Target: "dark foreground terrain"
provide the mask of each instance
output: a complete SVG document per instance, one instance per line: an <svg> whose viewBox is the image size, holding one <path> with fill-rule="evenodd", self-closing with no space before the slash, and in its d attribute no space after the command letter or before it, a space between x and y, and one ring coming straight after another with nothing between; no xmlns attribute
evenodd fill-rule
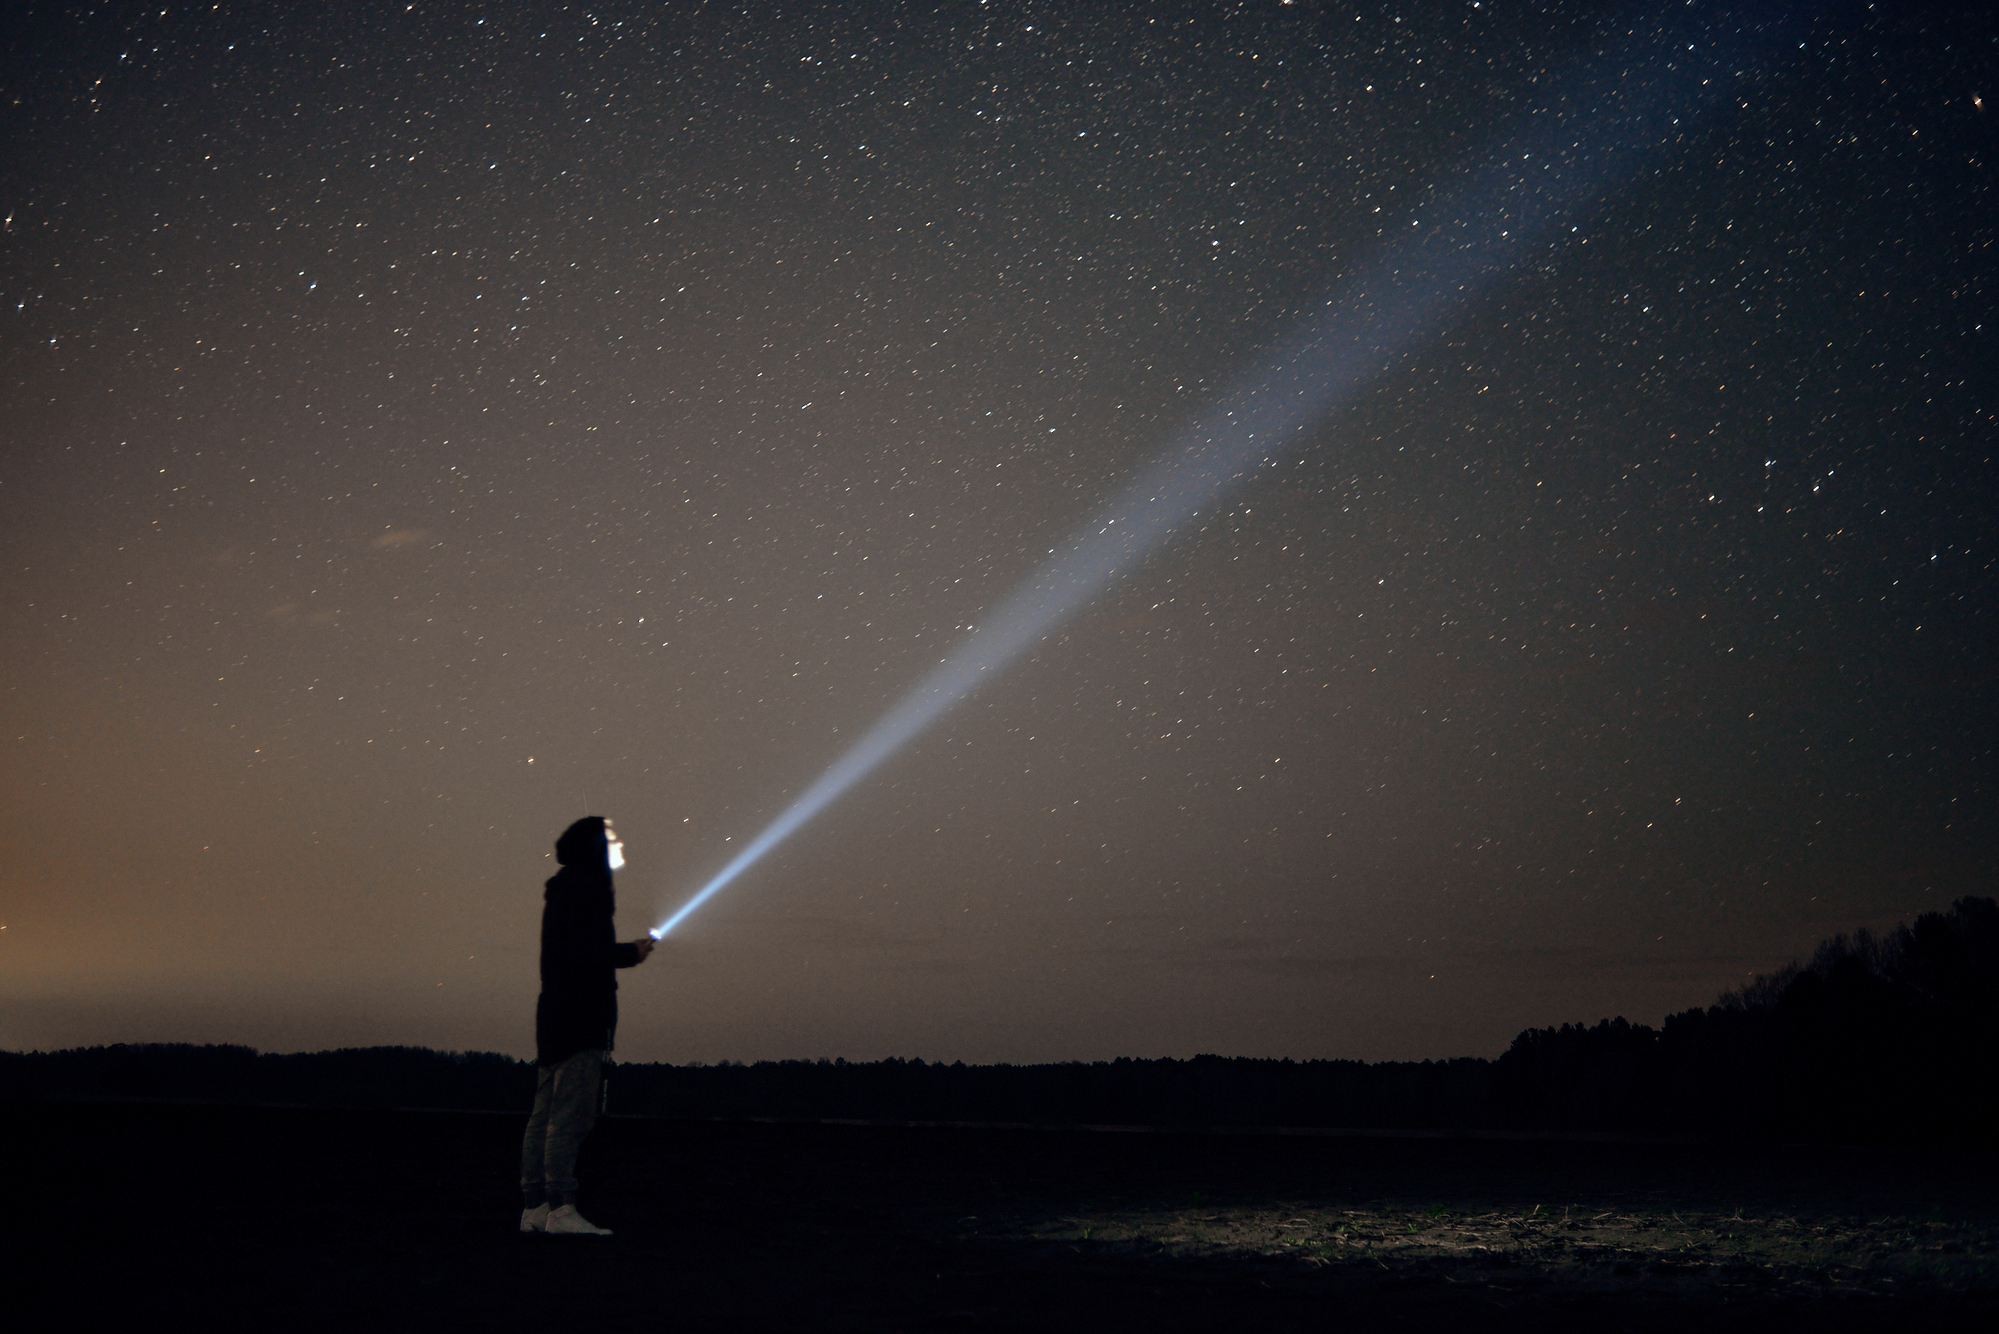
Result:
<svg viewBox="0 0 1999 1334"><path fill-rule="evenodd" d="M519 1236L512 1169L521 1119L500 1115L21 1101L0 1103L0 1127L21 1171L3 1266L11 1293L43 1292L98 1329L120 1319L202 1328L801 1329L1703 1330L1999 1329L1999 1174L1992 1159L1870 1151L1475 1139L1163 1134L606 1120L585 1150L586 1212L618 1233L610 1239Z"/></svg>

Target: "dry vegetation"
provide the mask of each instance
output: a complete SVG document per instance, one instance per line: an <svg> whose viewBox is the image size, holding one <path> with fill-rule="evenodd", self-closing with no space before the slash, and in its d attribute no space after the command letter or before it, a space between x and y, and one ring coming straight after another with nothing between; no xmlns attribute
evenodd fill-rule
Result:
<svg viewBox="0 0 1999 1334"><path fill-rule="evenodd" d="M960 1219L960 1240L1033 1240L1055 1251L1238 1263L1257 1260L1278 1269L1354 1269L1482 1286L1497 1299L1558 1287L1569 1292L1661 1290L1684 1296L1720 1295L1730 1288L1770 1295L1891 1295L1989 1293L1999 1288L1999 1230L1981 1223L1905 1217L1847 1218L1729 1212L1588 1210L1561 1204L1486 1210L1376 1202L1364 1207L1285 1206L1179 1210L1107 1209L1052 1219Z"/></svg>

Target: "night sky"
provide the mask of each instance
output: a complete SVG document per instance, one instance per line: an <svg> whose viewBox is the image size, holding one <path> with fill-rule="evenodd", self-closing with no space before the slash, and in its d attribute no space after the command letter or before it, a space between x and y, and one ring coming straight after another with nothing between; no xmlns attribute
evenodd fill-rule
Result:
<svg viewBox="0 0 1999 1334"><path fill-rule="evenodd" d="M1679 36L1587 3L914 5L39 5L6 20L0 118L0 1048L191 1040L290 1050L385 1043L532 1053L537 923L555 835L583 813L611 815L627 844L618 928L636 938L718 869L1173 440L1520 124L1588 134L1589 109L1547 102L1571 75L1642 81L1703 42L1757 53L1766 67L1631 159L1603 193L1375 378L690 918L621 990L625 1060L916 1057L974 1062L1218 1054L1393 1059L1497 1054L1521 1028L1616 1015L1654 1024L1856 925L1883 926L1996 887L1994 508L1999 501L1998 27L1968 6L1834 6L1783 31L1766 4L1672 6Z"/></svg>

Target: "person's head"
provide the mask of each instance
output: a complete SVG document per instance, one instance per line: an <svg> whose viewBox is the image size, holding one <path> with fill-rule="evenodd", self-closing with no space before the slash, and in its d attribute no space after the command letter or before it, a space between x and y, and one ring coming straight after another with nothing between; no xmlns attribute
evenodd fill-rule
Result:
<svg viewBox="0 0 1999 1334"><path fill-rule="evenodd" d="M616 870L624 866L623 845L606 817L590 816L573 822L556 841L556 858L560 864L581 869Z"/></svg>

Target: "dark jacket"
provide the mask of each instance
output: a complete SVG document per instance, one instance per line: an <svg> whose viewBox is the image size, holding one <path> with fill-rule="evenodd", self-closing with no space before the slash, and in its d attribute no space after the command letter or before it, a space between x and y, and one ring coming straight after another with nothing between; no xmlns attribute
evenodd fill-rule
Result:
<svg viewBox="0 0 1999 1334"><path fill-rule="evenodd" d="M563 868L546 883L540 954L541 991L536 1012L537 1063L546 1066L556 1064L582 1050L611 1050L617 1018L615 970L639 963L636 944L616 942L613 920L615 904L601 817L589 817L572 825L557 842L557 857Z"/></svg>

